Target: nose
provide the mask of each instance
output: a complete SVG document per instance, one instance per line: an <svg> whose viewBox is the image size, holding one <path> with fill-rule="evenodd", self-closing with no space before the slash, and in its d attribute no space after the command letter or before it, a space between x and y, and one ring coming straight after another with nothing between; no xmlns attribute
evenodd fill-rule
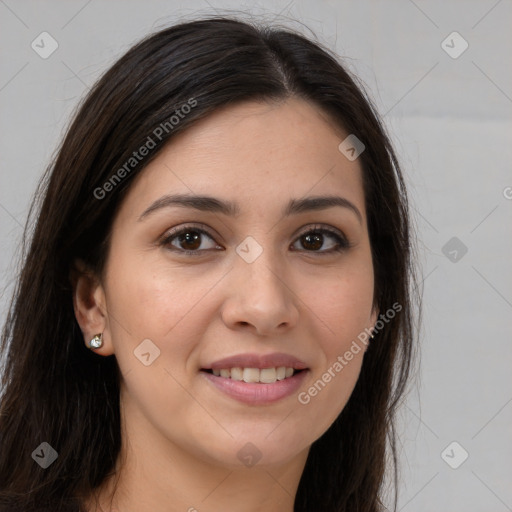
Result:
<svg viewBox="0 0 512 512"><path fill-rule="evenodd" d="M241 258L237 258L234 264L235 268L229 273L230 278L227 284L228 294L222 309L222 317L225 324L231 329L245 329L252 330L257 334L264 336L275 334L281 334L295 326L299 320L298 296L291 283L285 268L269 253L272 251L264 251L253 263L248 263Z"/></svg>

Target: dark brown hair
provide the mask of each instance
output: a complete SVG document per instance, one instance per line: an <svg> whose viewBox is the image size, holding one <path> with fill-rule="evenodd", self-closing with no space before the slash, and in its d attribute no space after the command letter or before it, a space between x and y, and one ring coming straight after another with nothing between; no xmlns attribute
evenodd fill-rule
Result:
<svg viewBox="0 0 512 512"><path fill-rule="evenodd" d="M383 478L391 462L394 469L396 510L397 458L394 419L395 408L405 391L413 360L415 331L412 284L415 280L406 189L393 148L367 95L328 49L290 30L217 16L179 24L155 33L133 47L102 76L79 107L56 156L41 181L29 219L36 215L34 225L27 223L21 270L2 336L3 373L0 418L0 501L11 510L79 510L80 497L87 496L112 472L120 450L119 374L115 356L99 357L86 348L73 311L70 269L78 257L101 276L107 256L110 231L115 214L132 181L172 137L221 107L249 100L277 101L296 96L315 104L349 134L354 134L367 146L361 157L369 233L375 274L374 304L382 314L398 302L402 310L373 339L365 355L359 379L347 405L329 429L311 447L295 501L295 512L375 512L382 509ZM168 125L150 153L114 183L114 175L159 126ZM32 460L31 454L41 442L48 442L58 453L58 458L45 470ZM183 105L197 102L175 125L169 120ZM109 181L108 194L97 192Z"/></svg>

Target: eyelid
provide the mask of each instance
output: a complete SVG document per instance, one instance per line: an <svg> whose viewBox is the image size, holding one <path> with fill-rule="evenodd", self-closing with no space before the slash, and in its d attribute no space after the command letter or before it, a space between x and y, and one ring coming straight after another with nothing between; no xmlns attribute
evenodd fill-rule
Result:
<svg viewBox="0 0 512 512"><path fill-rule="evenodd" d="M205 226L201 224L191 223L185 223L180 225L165 232L162 238L168 238L172 236L179 234L184 231L189 230L195 230L199 232L204 233L213 238L218 235L212 234L209 229Z"/></svg>
<svg viewBox="0 0 512 512"><path fill-rule="evenodd" d="M327 225L319 224L315 224L311 225L307 225L303 230L302 228L296 236L299 237L310 232L315 231L325 231L331 233L340 237L348 241L348 240L344 233L340 230L336 228Z"/></svg>

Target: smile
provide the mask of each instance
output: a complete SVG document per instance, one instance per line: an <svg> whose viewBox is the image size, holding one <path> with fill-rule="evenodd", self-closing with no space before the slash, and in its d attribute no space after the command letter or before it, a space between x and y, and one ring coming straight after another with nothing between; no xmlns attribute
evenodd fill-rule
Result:
<svg viewBox="0 0 512 512"><path fill-rule="evenodd" d="M290 367L280 366L281 367L258 369L260 368L246 368L236 367L225 369L215 369L211 370L214 375L238 381L243 381L247 383L263 383L268 384L283 380L292 376L297 371Z"/></svg>

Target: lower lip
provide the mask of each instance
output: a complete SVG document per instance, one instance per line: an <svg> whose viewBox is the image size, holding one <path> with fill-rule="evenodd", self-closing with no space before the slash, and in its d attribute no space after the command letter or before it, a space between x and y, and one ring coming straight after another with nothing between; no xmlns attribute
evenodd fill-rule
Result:
<svg viewBox="0 0 512 512"><path fill-rule="evenodd" d="M262 383L248 383L218 376L212 374L204 371L199 372L206 378L218 389L230 396L243 403L254 405L263 405L273 403L285 398L295 393L300 387L304 380L308 370L303 370L288 378L268 384Z"/></svg>

